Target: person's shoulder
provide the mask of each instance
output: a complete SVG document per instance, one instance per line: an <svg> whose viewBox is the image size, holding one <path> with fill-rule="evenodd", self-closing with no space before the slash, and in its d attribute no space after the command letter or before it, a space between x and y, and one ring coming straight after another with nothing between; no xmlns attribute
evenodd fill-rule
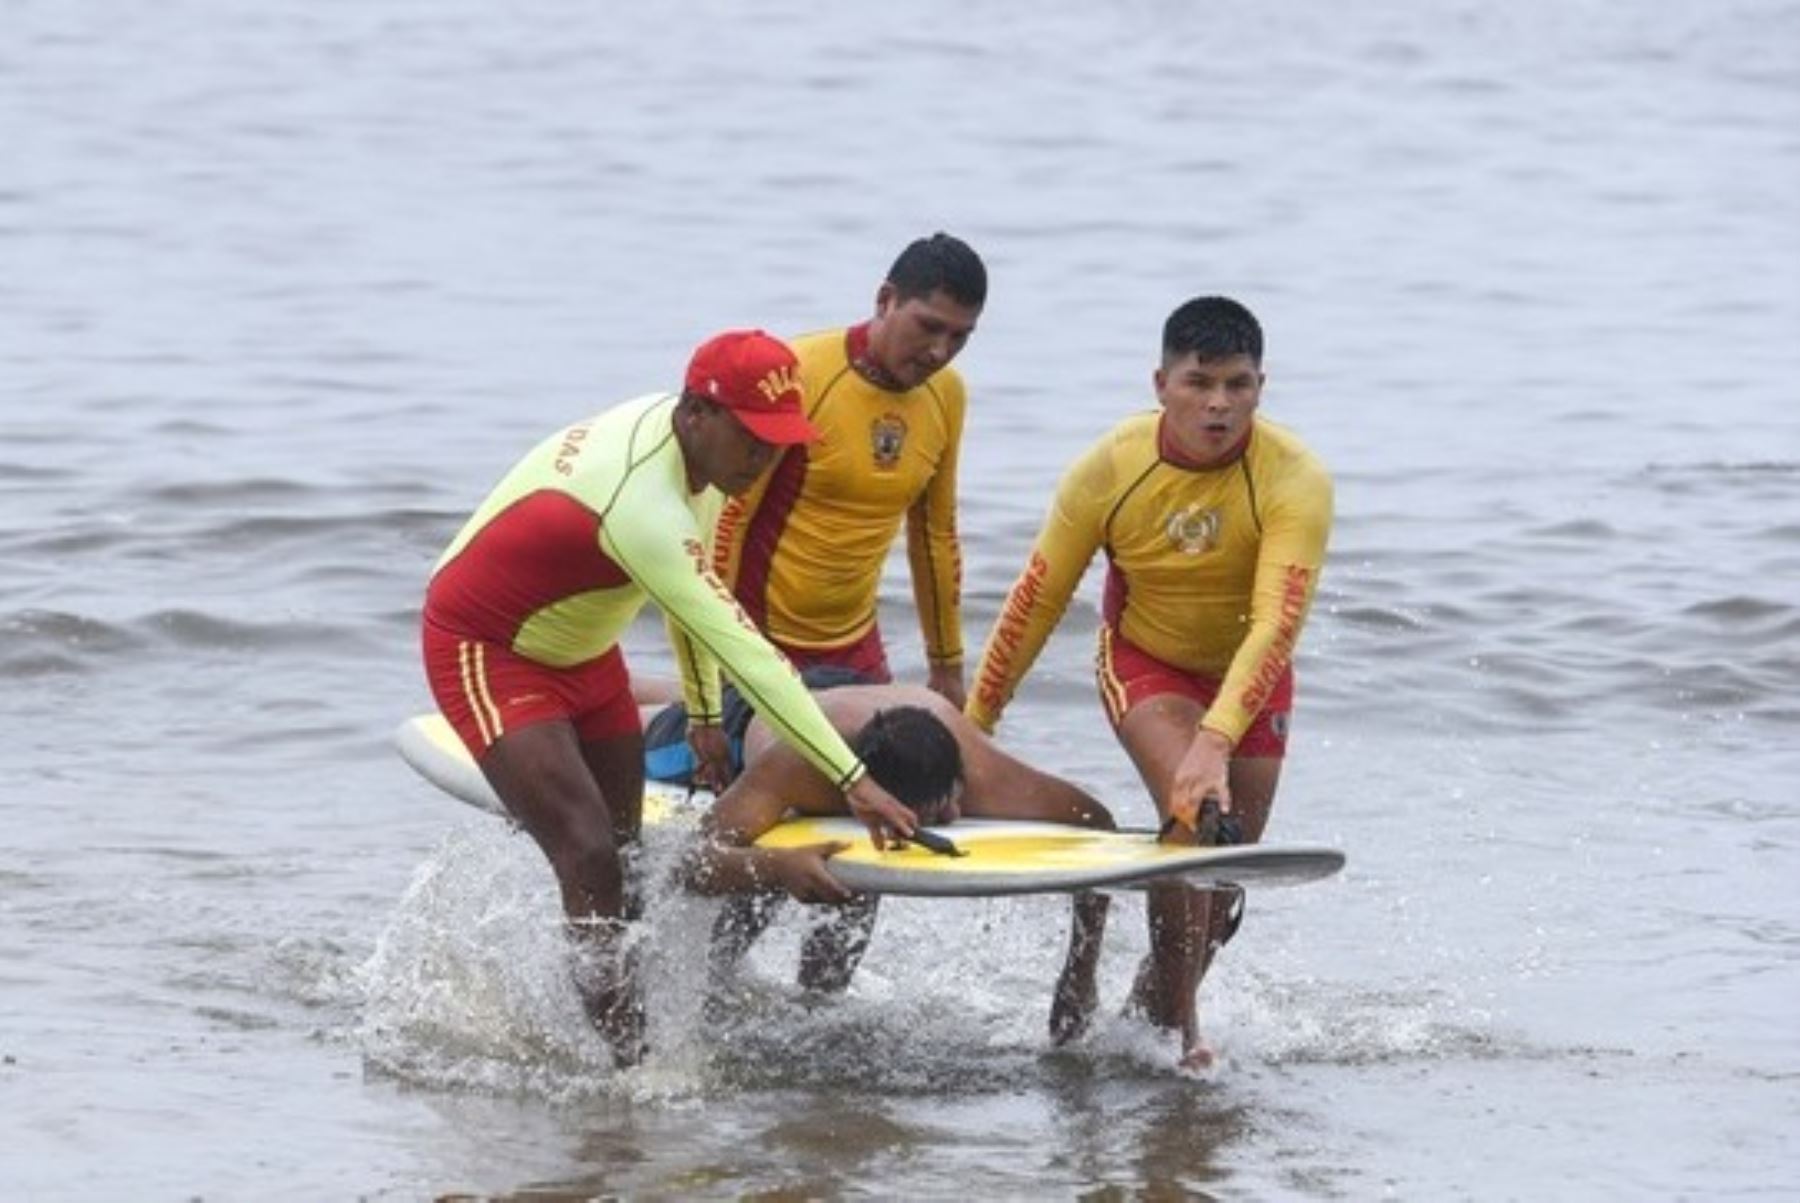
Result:
<svg viewBox="0 0 1800 1203"><path fill-rule="evenodd" d="M602 427L627 439L629 443L629 458L635 463L642 457L673 450L677 447L674 437L674 412L681 398L680 392L665 392L644 394L621 403L602 417Z"/></svg>
<svg viewBox="0 0 1800 1203"><path fill-rule="evenodd" d="M1108 436L1115 445L1148 440L1154 442L1162 411L1158 409L1150 409L1130 414L1118 421L1110 430Z"/></svg>
<svg viewBox="0 0 1800 1203"><path fill-rule="evenodd" d="M642 394L618 402L578 425L613 429L652 428L659 423L666 428L670 423L673 410L680 397L677 392L660 391Z"/></svg>
<svg viewBox="0 0 1800 1203"><path fill-rule="evenodd" d="M679 400L679 394L665 391L647 393L617 401L559 428L548 437L553 440L564 438L571 430L590 429L603 426L609 427L628 426L640 420L643 416L656 410L658 406L666 403L671 410L675 402Z"/></svg>
<svg viewBox="0 0 1800 1203"><path fill-rule="evenodd" d="M847 327L839 326L807 332L790 337L786 341L804 368L808 368L836 361L848 365Z"/></svg>
<svg viewBox="0 0 1800 1203"><path fill-rule="evenodd" d="M925 383L938 388L942 391L955 393L959 397L966 395L967 387L966 380L959 368L953 363L943 366L929 376Z"/></svg>
<svg viewBox="0 0 1800 1203"><path fill-rule="evenodd" d="M1105 455L1117 463L1137 457L1156 459L1158 452L1158 435L1161 410L1148 410L1131 414L1115 423L1090 446L1090 454Z"/></svg>
<svg viewBox="0 0 1800 1203"><path fill-rule="evenodd" d="M808 412L816 413L818 407L827 397L839 395L847 384L853 393L859 380L851 365L847 342L847 328L837 327L803 334L787 340L797 359Z"/></svg>
<svg viewBox="0 0 1800 1203"><path fill-rule="evenodd" d="M1110 508L1119 490L1138 477L1157 461L1157 410L1131 415L1112 426L1087 446L1065 472L1060 492L1066 505L1083 502L1100 510Z"/></svg>
<svg viewBox="0 0 1800 1203"><path fill-rule="evenodd" d="M625 400L562 427L541 440L527 457L526 463L541 465L553 471L555 480L580 482L593 479L597 475L611 477L623 466L636 464L651 456L667 442L671 442L672 414L680 394L666 392L645 394Z"/></svg>
<svg viewBox="0 0 1800 1203"><path fill-rule="evenodd" d="M1258 415L1255 420L1257 438L1261 446L1259 454L1276 475L1296 483L1316 484L1329 489L1331 476L1322 458L1291 428Z"/></svg>
<svg viewBox="0 0 1800 1203"><path fill-rule="evenodd" d="M967 386L964 378L954 365L946 364L905 394L909 404L919 400L937 406L951 421L960 422L967 408Z"/></svg>

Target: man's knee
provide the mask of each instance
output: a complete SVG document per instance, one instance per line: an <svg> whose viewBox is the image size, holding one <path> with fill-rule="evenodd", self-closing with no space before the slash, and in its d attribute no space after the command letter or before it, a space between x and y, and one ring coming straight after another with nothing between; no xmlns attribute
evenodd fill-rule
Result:
<svg viewBox="0 0 1800 1203"><path fill-rule="evenodd" d="M877 915L877 898L866 894L833 908L812 930L807 937L809 944L821 951L844 954L861 952L870 941Z"/></svg>
<svg viewBox="0 0 1800 1203"><path fill-rule="evenodd" d="M626 878L624 850L607 824L571 824L561 832L557 847L549 855L559 878L566 884L576 886L590 894L610 897L623 893Z"/></svg>
<svg viewBox="0 0 1800 1203"><path fill-rule="evenodd" d="M1254 843L1260 840L1269 818L1281 776L1283 760L1277 757L1240 757L1232 759L1229 778L1234 813L1238 818L1245 842Z"/></svg>

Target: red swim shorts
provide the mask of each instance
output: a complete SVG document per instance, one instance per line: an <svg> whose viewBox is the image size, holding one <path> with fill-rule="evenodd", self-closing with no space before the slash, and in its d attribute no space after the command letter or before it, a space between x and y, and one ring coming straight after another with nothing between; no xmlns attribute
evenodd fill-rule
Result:
<svg viewBox="0 0 1800 1203"><path fill-rule="evenodd" d="M888 683L893 680L879 626L874 624L864 636L850 644L835 648L803 648L781 643L776 644L798 670L827 665L853 670L865 681L871 683Z"/></svg>
<svg viewBox="0 0 1800 1203"><path fill-rule="evenodd" d="M1149 655L1117 634L1111 627L1102 626L1097 664L1097 677L1102 698L1115 733L1126 712L1154 696L1173 694L1189 698L1205 709L1216 699L1221 682L1219 677L1181 670ZM1269 699L1233 751L1237 756L1281 759L1285 754L1294 690L1293 670L1290 664L1270 694Z"/></svg>
<svg viewBox="0 0 1800 1203"><path fill-rule="evenodd" d="M568 719L582 741L612 738L641 731L639 712L630 690L629 675L621 649L617 646L595 659L569 668L553 668L525 658L494 642L460 638L427 619L422 625L424 661L428 682L439 709L477 760L503 734L539 722Z"/></svg>

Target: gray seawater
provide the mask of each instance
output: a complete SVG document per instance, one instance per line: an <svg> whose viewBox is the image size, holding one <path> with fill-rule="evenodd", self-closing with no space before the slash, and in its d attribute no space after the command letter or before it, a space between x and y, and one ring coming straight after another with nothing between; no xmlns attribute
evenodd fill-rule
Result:
<svg viewBox="0 0 1800 1203"><path fill-rule="evenodd" d="M0 1192L11 1198L835 1197L982 1198L1741 1198L1789 1196L1800 1179L1800 420L1800 7L1793 0L1183 4L673 5L11 1L0 6ZM391 754L391 727L428 703L414 657L414 613L431 559L502 469L544 431L674 378L693 342L730 324L794 332L859 318L898 246L938 227L967 236L988 258L995 289L964 366L974 388L963 491L969 637L983 637L1063 464L1122 413L1146 405L1160 319L1186 295L1222 290L1251 302L1270 329L1268 414L1297 427L1336 470L1341 519L1303 656L1301 712L1272 838L1347 848L1351 867L1332 882L1261 896L1203 999L1225 1066L1205 1080L1175 1074L1169 1045L1114 1015L1145 937L1136 899L1116 905L1097 1031L1072 1050L1048 1050L1043 1025L1066 920L1060 899L891 905L851 995L813 1008L788 985L800 921L783 920L728 1015L702 1013L691 961L707 906L664 898L646 932L657 1052L642 1070L615 1076L563 983L550 879L527 843L433 793ZM1014 747L1100 791L1128 821L1150 813L1091 693L1092 579L1004 729ZM902 670L922 675L899 564L885 621ZM650 625L635 663L667 665Z"/></svg>

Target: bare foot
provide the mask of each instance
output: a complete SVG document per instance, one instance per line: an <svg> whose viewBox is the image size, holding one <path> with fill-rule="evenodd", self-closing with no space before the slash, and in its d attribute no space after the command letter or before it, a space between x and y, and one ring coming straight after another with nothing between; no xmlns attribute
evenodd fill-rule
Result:
<svg viewBox="0 0 1800 1203"><path fill-rule="evenodd" d="M1170 1015L1153 957L1147 955L1141 962L1124 1009L1124 1014L1166 1031L1182 1033L1183 1052L1178 1062L1178 1070L1189 1073L1203 1073L1215 1067L1217 1060L1215 1052L1200 1036L1196 1013L1191 1005L1180 1015Z"/></svg>
<svg viewBox="0 0 1800 1203"><path fill-rule="evenodd" d="M1203 1041L1197 1039L1185 1049L1177 1067L1184 1072L1204 1072L1213 1068L1217 1062L1216 1054L1212 1048Z"/></svg>

